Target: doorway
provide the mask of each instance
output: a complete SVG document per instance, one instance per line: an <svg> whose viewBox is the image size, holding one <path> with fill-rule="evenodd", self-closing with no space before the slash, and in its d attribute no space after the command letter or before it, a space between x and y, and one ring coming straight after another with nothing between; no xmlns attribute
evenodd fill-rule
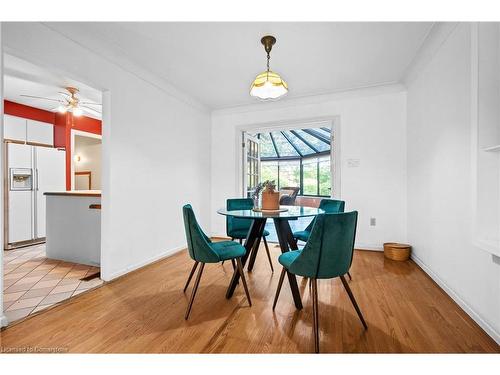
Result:
<svg viewBox="0 0 500 375"><path fill-rule="evenodd" d="M71 130L72 142L72 155L71 159L72 163L72 188L77 191L86 190L101 190L101 166L102 144L102 136L84 131Z"/></svg>
<svg viewBox="0 0 500 375"><path fill-rule="evenodd" d="M318 207L322 198L340 197L340 185L337 180L338 170L336 163L337 148L336 143L337 134L332 120L313 124L307 123L290 125L286 124L248 130L242 132L242 195L247 198L252 196L257 184L268 180L273 181L280 193L280 205L296 205L314 207ZM309 224L311 218L304 218L290 223L294 230L301 230ZM269 241L277 242L274 226L268 223L265 228L270 232Z"/></svg>
<svg viewBox="0 0 500 375"><path fill-rule="evenodd" d="M100 210L90 209L89 201L100 200L100 164L101 123L100 114L101 92L82 83L54 74L17 57L4 54L4 102L2 138L3 154L4 247L1 252L0 265L3 269L3 313L10 324L42 311L103 284L100 278ZM93 139L83 146L81 154L90 143L98 143L99 151L93 150L89 154L98 154L98 161L84 166L92 175L91 188L93 195L77 196L73 190L72 160L75 149L71 136L73 132L82 132L81 137ZM88 250L87 245L77 247L90 237L93 257L90 261L72 256L71 252L83 254ZM71 235L69 226L79 222L77 229L79 236ZM57 249L63 249L65 253L58 253ZM77 219L77 215L86 215Z"/></svg>

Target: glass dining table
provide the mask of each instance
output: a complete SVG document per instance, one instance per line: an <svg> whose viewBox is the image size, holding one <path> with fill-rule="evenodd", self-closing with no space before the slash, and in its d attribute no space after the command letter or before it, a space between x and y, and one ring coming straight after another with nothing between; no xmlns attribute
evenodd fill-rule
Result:
<svg viewBox="0 0 500 375"><path fill-rule="evenodd" d="M233 210L235 211L229 211L225 209L218 209L218 213L225 216L231 216L236 218L251 219L252 223L244 243L244 246L247 250L245 255L242 259L243 266L249 261L249 269L252 269L255 261L264 229L267 219L273 219L276 230L280 247L282 253L292 250L298 250L297 242L293 236L289 221L304 217L312 217L325 212L323 209L301 206L281 206L279 211ZM295 275L287 272L287 274L295 305L297 309L302 309L302 303L297 282ZM227 299L231 298L233 294L240 277L239 272L235 270L226 294Z"/></svg>

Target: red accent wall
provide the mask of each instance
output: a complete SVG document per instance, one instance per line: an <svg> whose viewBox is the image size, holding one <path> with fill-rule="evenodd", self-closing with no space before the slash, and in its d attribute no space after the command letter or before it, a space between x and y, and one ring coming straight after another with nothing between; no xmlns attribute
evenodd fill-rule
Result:
<svg viewBox="0 0 500 375"><path fill-rule="evenodd" d="M75 117L70 113L56 113L17 103L6 100L4 102L4 113L9 115L54 124L54 147L66 149L66 189L70 191L71 187L71 129L102 135L102 121L85 116Z"/></svg>
<svg viewBox="0 0 500 375"><path fill-rule="evenodd" d="M29 119L39 121L50 123L54 124L55 120L55 113L48 111L29 106L24 105L6 100L4 102L4 113L10 115Z"/></svg>

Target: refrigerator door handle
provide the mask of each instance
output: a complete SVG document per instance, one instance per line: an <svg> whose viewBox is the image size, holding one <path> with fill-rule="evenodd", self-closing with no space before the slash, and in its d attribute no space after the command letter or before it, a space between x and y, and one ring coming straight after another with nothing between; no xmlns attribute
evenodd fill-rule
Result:
<svg viewBox="0 0 500 375"><path fill-rule="evenodd" d="M36 191L40 190L39 189L39 172L37 167L36 172Z"/></svg>

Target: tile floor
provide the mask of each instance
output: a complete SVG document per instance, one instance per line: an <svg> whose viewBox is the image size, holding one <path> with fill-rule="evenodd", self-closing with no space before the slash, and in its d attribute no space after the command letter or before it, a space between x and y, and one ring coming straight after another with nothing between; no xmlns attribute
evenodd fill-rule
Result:
<svg viewBox="0 0 500 375"><path fill-rule="evenodd" d="M50 306L102 284L102 280L98 278L87 281L80 281L84 277L99 272L99 268L95 267L50 259L46 258L45 251L45 244L4 251L4 291L3 308L9 322L16 321Z"/></svg>

